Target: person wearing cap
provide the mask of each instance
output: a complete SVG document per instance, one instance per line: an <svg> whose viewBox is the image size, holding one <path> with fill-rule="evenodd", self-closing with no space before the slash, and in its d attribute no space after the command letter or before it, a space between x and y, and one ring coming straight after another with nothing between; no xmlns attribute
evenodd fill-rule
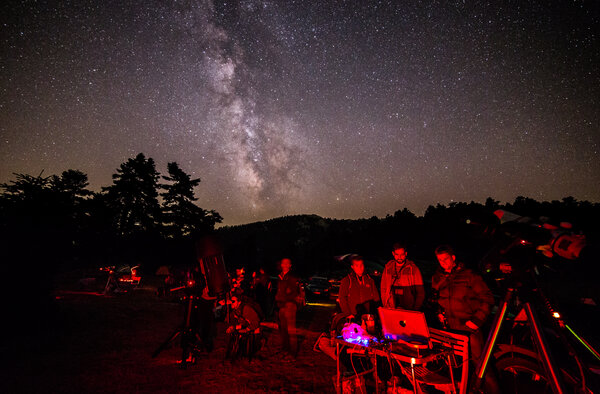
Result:
<svg viewBox="0 0 600 394"><path fill-rule="evenodd" d="M381 285L381 300L384 307L389 308L397 308L411 310L419 310L423 304L425 297L425 293L422 276L420 271L413 261L407 259L407 255L406 246L401 243L395 243L392 248L392 254L394 258L387 263L382 274Z"/></svg>
<svg viewBox="0 0 600 394"><path fill-rule="evenodd" d="M347 314L351 317L356 317L359 321L362 314L375 312L374 304L379 302L380 298L374 281L369 275L365 273L365 268L363 258L357 255L353 255L350 259L352 272L342 279L340 285L339 296L338 300L342 313Z"/></svg>

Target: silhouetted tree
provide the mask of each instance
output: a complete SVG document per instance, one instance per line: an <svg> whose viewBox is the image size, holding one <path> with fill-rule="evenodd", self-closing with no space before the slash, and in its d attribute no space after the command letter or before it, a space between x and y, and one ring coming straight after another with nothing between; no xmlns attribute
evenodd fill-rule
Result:
<svg viewBox="0 0 600 394"><path fill-rule="evenodd" d="M167 165L169 176L161 177L171 183L160 186L166 191L160 194L164 198L163 205L163 224L166 237L179 237L188 236L192 234L207 232L214 229L214 225L222 221L221 216L215 211L208 211L199 207L193 202L198 200L194 194L194 189L200 182L200 178L193 179L181 169L176 162L171 162Z"/></svg>
<svg viewBox="0 0 600 394"><path fill-rule="evenodd" d="M499 201L494 200L492 197L488 197L485 202L485 208L491 210L491 211L496 210L498 209L500 205Z"/></svg>
<svg viewBox="0 0 600 394"><path fill-rule="evenodd" d="M74 199L82 199L93 194L87 187L89 184L87 175L79 170L67 170L62 173L61 176L53 175L50 180L51 186L54 191L65 194L65 195Z"/></svg>
<svg viewBox="0 0 600 394"><path fill-rule="evenodd" d="M524 216L533 217L535 218L540 216L540 210L541 204L534 199L522 196L517 196L513 204L507 204L507 209L512 212Z"/></svg>
<svg viewBox="0 0 600 394"><path fill-rule="evenodd" d="M73 259L78 237L82 234L79 227L83 215L78 215L78 200L89 193L85 188L87 184L87 176L79 171L70 170L63 173L62 177L54 176L44 177L40 175L15 174L16 180L0 185L3 191L0 201L0 223L3 257L5 275L10 279L3 288L12 297L11 306L15 315L19 316L25 311L36 310L35 317L40 318L39 312L49 312L52 300L51 293L54 275L61 269L67 266ZM23 294L23 282L26 278L27 291ZM13 294L21 294L16 300ZM28 315L20 317L27 319Z"/></svg>
<svg viewBox="0 0 600 394"><path fill-rule="evenodd" d="M9 183L4 183L0 184L0 188L5 189L1 197L6 201L16 202L31 201L38 201L43 194L48 192L50 187L50 181L51 177L42 177L42 173L36 177L26 174L15 174L16 180Z"/></svg>
<svg viewBox="0 0 600 394"><path fill-rule="evenodd" d="M95 193L87 189L88 184L88 178L86 174L78 170L66 170L60 176L54 175L49 178L49 187L53 194L53 196L57 203L56 209L60 210L65 220L70 220L74 228L84 226L85 217L89 215L88 208L85 204L86 200Z"/></svg>
<svg viewBox="0 0 600 394"><path fill-rule="evenodd" d="M117 169L117 173L112 175L113 185L101 188L106 193L108 202L113 210L114 214L114 224L120 235L129 235L151 231L156 229L160 219L160 205L158 201L158 181L160 174L156 171L154 159L150 158L146 159L143 153L139 153L135 158L129 159Z"/></svg>

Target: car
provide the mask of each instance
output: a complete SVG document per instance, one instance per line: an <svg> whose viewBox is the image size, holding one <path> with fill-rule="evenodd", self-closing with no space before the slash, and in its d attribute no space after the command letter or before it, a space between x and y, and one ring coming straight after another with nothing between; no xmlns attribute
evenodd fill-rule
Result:
<svg viewBox="0 0 600 394"><path fill-rule="evenodd" d="M330 287L329 294L329 298L336 301L339 296L339 292L340 288L341 280L337 279L329 279Z"/></svg>
<svg viewBox="0 0 600 394"><path fill-rule="evenodd" d="M331 285L327 278L315 276L310 278L305 286L305 290L307 297L316 298L329 298L329 296Z"/></svg>

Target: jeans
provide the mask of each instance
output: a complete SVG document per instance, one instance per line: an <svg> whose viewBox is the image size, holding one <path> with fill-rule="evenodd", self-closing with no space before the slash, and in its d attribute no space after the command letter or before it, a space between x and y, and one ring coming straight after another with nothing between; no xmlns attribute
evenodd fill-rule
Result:
<svg viewBox="0 0 600 394"><path fill-rule="evenodd" d="M296 331L296 317L297 307L295 303L288 302L279 309L279 329L282 342L283 350L295 357L298 351L298 345Z"/></svg>

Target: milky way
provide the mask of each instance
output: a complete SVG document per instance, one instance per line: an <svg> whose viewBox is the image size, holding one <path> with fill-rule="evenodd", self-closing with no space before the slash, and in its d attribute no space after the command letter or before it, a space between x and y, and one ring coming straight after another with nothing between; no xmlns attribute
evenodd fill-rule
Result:
<svg viewBox="0 0 600 394"><path fill-rule="evenodd" d="M506 203L520 194L544 201L570 196L583 200L600 201L600 102L600 9L595 1L529 2L409 2L183 1L167 2L130 0L117 2L5 2L1 7L3 17L0 113L0 182L12 179L12 173L51 174L74 168L87 172L93 189L108 185L118 165L141 151L156 160L159 172L166 173L166 162L177 161L185 171L203 180L197 190L200 206L220 212L228 225L306 212L342 218L381 216L405 207L420 215L429 204L484 200L488 195Z"/></svg>

